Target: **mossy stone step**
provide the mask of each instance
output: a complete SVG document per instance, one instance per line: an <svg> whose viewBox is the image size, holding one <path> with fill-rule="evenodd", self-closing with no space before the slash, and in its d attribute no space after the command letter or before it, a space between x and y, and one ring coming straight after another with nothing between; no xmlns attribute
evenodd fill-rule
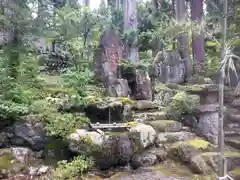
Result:
<svg viewBox="0 0 240 180"><path fill-rule="evenodd" d="M233 128L224 128L224 131L225 137L231 137L240 136L240 127L235 127Z"/></svg>
<svg viewBox="0 0 240 180"><path fill-rule="evenodd" d="M232 147L237 149L240 150L240 137L238 136L234 137L226 137L225 139L225 143L230 146L232 146Z"/></svg>
<svg viewBox="0 0 240 180"><path fill-rule="evenodd" d="M134 109L132 110L139 111L143 111L155 109L158 109L158 105L155 103L151 101L147 100L138 100L137 102L136 100L132 107Z"/></svg>
<svg viewBox="0 0 240 180"><path fill-rule="evenodd" d="M189 132L185 131L182 131L178 132L168 132L158 133L157 138L157 142L160 143L173 143L178 141L182 141L191 140L196 138L196 134Z"/></svg>
<svg viewBox="0 0 240 180"><path fill-rule="evenodd" d="M133 118L137 120L146 121L150 121L160 119L167 119L167 113L163 111L148 111L146 112L138 112L133 114Z"/></svg>
<svg viewBox="0 0 240 180"><path fill-rule="evenodd" d="M229 175L235 180L240 180L240 166L238 167L233 170L229 172Z"/></svg>
<svg viewBox="0 0 240 180"><path fill-rule="evenodd" d="M153 121L145 122L145 124L149 124L150 125L158 132L179 132L181 131L183 127L182 123L178 122L179 121L169 120L155 120Z"/></svg>
<svg viewBox="0 0 240 180"><path fill-rule="evenodd" d="M230 171L240 166L240 152L238 151L226 151L225 150L224 155L227 160L227 170ZM218 172L219 163L219 153L217 152L205 152L200 155L209 166L214 169L215 172Z"/></svg>

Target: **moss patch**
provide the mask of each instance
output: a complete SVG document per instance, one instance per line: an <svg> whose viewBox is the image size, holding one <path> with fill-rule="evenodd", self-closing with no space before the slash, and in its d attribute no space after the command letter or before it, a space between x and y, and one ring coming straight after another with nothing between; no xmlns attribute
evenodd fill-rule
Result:
<svg viewBox="0 0 240 180"><path fill-rule="evenodd" d="M0 156L0 170L8 169L6 170L13 168L14 164L15 163L11 161L14 161L14 159L11 154L12 153L5 153L1 155Z"/></svg>
<svg viewBox="0 0 240 180"><path fill-rule="evenodd" d="M128 122L123 125L125 125L129 127L135 127L139 124L135 121L130 121L132 122Z"/></svg>
<svg viewBox="0 0 240 180"><path fill-rule="evenodd" d="M203 150L209 149L211 146L211 144L209 142L202 139L193 139L195 140L191 140L185 141L187 145L188 145L194 148L194 149Z"/></svg>
<svg viewBox="0 0 240 180"><path fill-rule="evenodd" d="M123 104L131 104L129 105L134 104L136 103L136 102L126 97L119 97L117 100L121 101Z"/></svg>
<svg viewBox="0 0 240 180"><path fill-rule="evenodd" d="M231 171L230 173L235 176L238 175L236 176L240 176L240 167L238 168L237 168Z"/></svg>

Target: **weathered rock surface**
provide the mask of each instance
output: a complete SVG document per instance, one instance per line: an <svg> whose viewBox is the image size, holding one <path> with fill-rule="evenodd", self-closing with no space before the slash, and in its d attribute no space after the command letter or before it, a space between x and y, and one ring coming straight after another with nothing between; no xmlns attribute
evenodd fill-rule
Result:
<svg viewBox="0 0 240 180"><path fill-rule="evenodd" d="M150 121L146 123L150 124L157 132L177 132L181 131L182 127L182 124L179 122L171 120L156 120L154 121Z"/></svg>
<svg viewBox="0 0 240 180"><path fill-rule="evenodd" d="M239 167L240 163L240 154L239 152L229 151L225 151L224 153L227 160L227 170L230 171L238 167ZM207 152L202 154L201 153L201 157L208 163L208 165L212 167L215 172L218 172L219 162L219 154L216 152Z"/></svg>
<svg viewBox="0 0 240 180"><path fill-rule="evenodd" d="M15 148L0 149L0 178L7 178L18 173L22 172L23 170L27 170L27 166L31 163L39 163L33 159L33 153L30 149L21 147L13 147Z"/></svg>
<svg viewBox="0 0 240 180"><path fill-rule="evenodd" d="M130 163L132 167L132 168L136 169L142 166L145 167L154 165L157 161L157 156L152 153L145 152L141 154L134 154L132 158Z"/></svg>
<svg viewBox="0 0 240 180"><path fill-rule="evenodd" d="M161 119L167 119L167 113L163 111L150 111L148 112L138 112L134 114L133 115L134 120L141 122L150 121Z"/></svg>
<svg viewBox="0 0 240 180"><path fill-rule="evenodd" d="M88 106L84 108L86 115L91 121L92 123L96 122L103 123L108 123L109 121L109 115L111 119L111 121L118 122L123 122L124 119L126 121L132 118L132 112L131 107L135 102L128 98L124 97L117 98L109 97L101 99L99 99L99 102L94 102L94 97L95 98L94 96L93 99L91 99L89 98L90 103L89 104ZM93 101L92 104L91 101L92 101Z"/></svg>
<svg viewBox="0 0 240 180"><path fill-rule="evenodd" d="M131 157L133 154L133 149L132 144L127 134L125 133L117 135L103 135L96 132L89 132L85 130L81 130L79 129L74 133L70 135L71 142L70 145L70 149L73 151L81 153L88 153L88 154L93 156L96 160L96 164L99 168L103 169L107 169L110 167L117 165L125 165L129 162Z"/></svg>
<svg viewBox="0 0 240 180"><path fill-rule="evenodd" d="M136 147L134 148L141 149L145 149L145 148L154 144L156 137L156 132L152 126L143 124L142 123L138 123L137 125L132 127L129 129L130 135L131 136L129 136L134 143Z"/></svg>
<svg viewBox="0 0 240 180"><path fill-rule="evenodd" d="M8 138L9 138L12 145L20 146L24 146L29 147L33 150L39 151L40 150L44 149L44 148L46 144L46 136L45 132L41 123L34 121L24 121L22 122L18 122L13 125L10 129L8 134Z"/></svg>
<svg viewBox="0 0 240 180"><path fill-rule="evenodd" d="M151 82L148 72L146 70L138 69L136 71L136 92L135 96L134 96L136 100L152 100L152 89L151 84L152 86Z"/></svg>
<svg viewBox="0 0 240 180"><path fill-rule="evenodd" d="M186 69L184 64L184 60L181 59L180 54L176 52L166 51L164 52L159 52L154 61L155 72L155 76L158 81L158 82L167 83L183 83L185 79L186 73Z"/></svg>
<svg viewBox="0 0 240 180"><path fill-rule="evenodd" d="M158 109L158 105L155 103L151 101L147 100L139 100L133 105L133 109L136 110L141 111L145 111L145 112L149 110L156 109Z"/></svg>
<svg viewBox="0 0 240 180"><path fill-rule="evenodd" d="M185 131L180 131L182 132L172 132L158 133L157 138L157 142L160 143L172 143L178 141L184 141L194 139L196 138L196 135L193 133Z"/></svg>

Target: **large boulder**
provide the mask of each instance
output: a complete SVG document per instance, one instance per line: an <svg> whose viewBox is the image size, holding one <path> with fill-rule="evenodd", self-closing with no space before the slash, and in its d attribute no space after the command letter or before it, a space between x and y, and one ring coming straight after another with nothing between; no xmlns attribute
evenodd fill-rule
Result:
<svg viewBox="0 0 240 180"><path fill-rule="evenodd" d="M95 74L98 80L100 80L104 85L107 90L109 96L116 97L126 97L128 96L130 91L129 90L128 82L124 79L118 78L118 73L117 69L120 62L122 58L123 53L122 42L119 36L112 31L111 30L107 30L101 35L100 40L99 47L96 49L95 54Z"/></svg>
<svg viewBox="0 0 240 180"><path fill-rule="evenodd" d="M156 155L152 153L144 152L145 153L138 154L134 154L132 158L130 163L132 167L132 168L136 169L142 166L145 167L154 165L157 161L157 157Z"/></svg>
<svg viewBox="0 0 240 180"><path fill-rule="evenodd" d="M168 153L169 157L182 162L185 163L189 164L190 169L194 172L197 173L205 173L211 172L211 167L209 167L207 163L201 155L202 152L206 152L211 150L213 147L210 143L204 140L200 139L191 139L193 140L181 141L177 142L172 145L169 147L168 148Z"/></svg>
<svg viewBox="0 0 240 180"><path fill-rule="evenodd" d="M91 155L95 158L95 162L97 166L101 169L107 169L113 166L118 165L127 165L127 164L130 160L131 156L133 155L133 151L132 144L127 134L125 133L121 134L100 134L97 132L90 132L83 129L78 129L76 132L71 134L70 137L70 149L75 152L77 152L81 154L86 154Z"/></svg>
<svg viewBox="0 0 240 180"><path fill-rule="evenodd" d="M231 171L240 166L240 154L239 152L231 151L225 151L224 154L227 161L227 171ZM219 164L219 153L215 152L206 152L202 154L201 155L201 156L207 163L210 167L212 167L215 172L218 172Z"/></svg>
<svg viewBox="0 0 240 180"><path fill-rule="evenodd" d="M12 148L0 149L0 179L8 178L9 177L14 174L16 174L22 171L27 169L27 165L31 162L33 161L33 156L32 158L33 153L30 149L26 148L19 147L16 147Z"/></svg>
<svg viewBox="0 0 240 180"><path fill-rule="evenodd" d="M33 150L39 151L40 150L44 149L44 148L46 144L46 134L43 128L43 125L35 119L34 118L36 117L26 117L31 119L26 119L25 121L21 121L17 122L9 129L8 138L9 138L12 145L21 146L25 146L29 147Z"/></svg>
<svg viewBox="0 0 240 180"><path fill-rule="evenodd" d="M131 119L132 115L132 110L131 106L136 102L128 98L124 97L115 98L113 97L108 97L102 98L97 101L96 102L97 97L89 97L87 101L89 102L87 106L84 109L86 115L91 121L93 123L99 122L100 123L109 123L109 117L112 123L113 122L122 122Z"/></svg>
<svg viewBox="0 0 240 180"><path fill-rule="evenodd" d="M129 130L129 136L133 144L134 151L136 152L141 151L150 146L154 144L155 142L157 133L156 132L152 126L143 124L141 123L137 123L130 127Z"/></svg>

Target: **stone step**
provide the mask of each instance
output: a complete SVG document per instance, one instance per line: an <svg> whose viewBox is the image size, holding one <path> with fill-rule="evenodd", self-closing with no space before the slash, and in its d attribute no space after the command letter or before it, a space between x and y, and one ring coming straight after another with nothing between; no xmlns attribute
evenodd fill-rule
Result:
<svg viewBox="0 0 240 180"><path fill-rule="evenodd" d="M184 141L194 139L196 138L196 134L186 131L182 131L178 132L164 132L158 133L157 138L157 142L158 144L167 143L173 143L179 141Z"/></svg>
<svg viewBox="0 0 240 180"><path fill-rule="evenodd" d="M133 119L137 119L137 120L141 119L143 121L149 121L161 119L167 119L167 113L162 111L148 111L146 112L138 112L133 114Z"/></svg>
<svg viewBox="0 0 240 180"><path fill-rule="evenodd" d="M182 123L178 122L179 121L169 120L156 120L147 122L144 123L150 125L158 132L179 132L181 131L183 127Z"/></svg>
<svg viewBox="0 0 240 180"><path fill-rule="evenodd" d="M236 128L226 128L224 129L224 133L226 137L232 137L239 136L240 134L240 128L238 127Z"/></svg>
<svg viewBox="0 0 240 180"><path fill-rule="evenodd" d="M237 137L226 137L225 139L225 143L230 146L232 146L232 147L237 149L240 150L240 136L235 136Z"/></svg>
<svg viewBox="0 0 240 180"><path fill-rule="evenodd" d="M225 128L240 128L240 124L238 123L229 123L225 125Z"/></svg>
<svg viewBox="0 0 240 180"><path fill-rule="evenodd" d="M154 110L152 109L157 110L159 108L157 104L151 101L147 100L138 100L133 106L132 108L134 109L132 110L139 111Z"/></svg>
<svg viewBox="0 0 240 180"><path fill-rule="evenodd" d="M233 114L228 114L228 115L225 121L227 121L227 123L230 122L228 123L234 122L235 123L239 123L240 125L240 113L235 113Z"/></svg>

